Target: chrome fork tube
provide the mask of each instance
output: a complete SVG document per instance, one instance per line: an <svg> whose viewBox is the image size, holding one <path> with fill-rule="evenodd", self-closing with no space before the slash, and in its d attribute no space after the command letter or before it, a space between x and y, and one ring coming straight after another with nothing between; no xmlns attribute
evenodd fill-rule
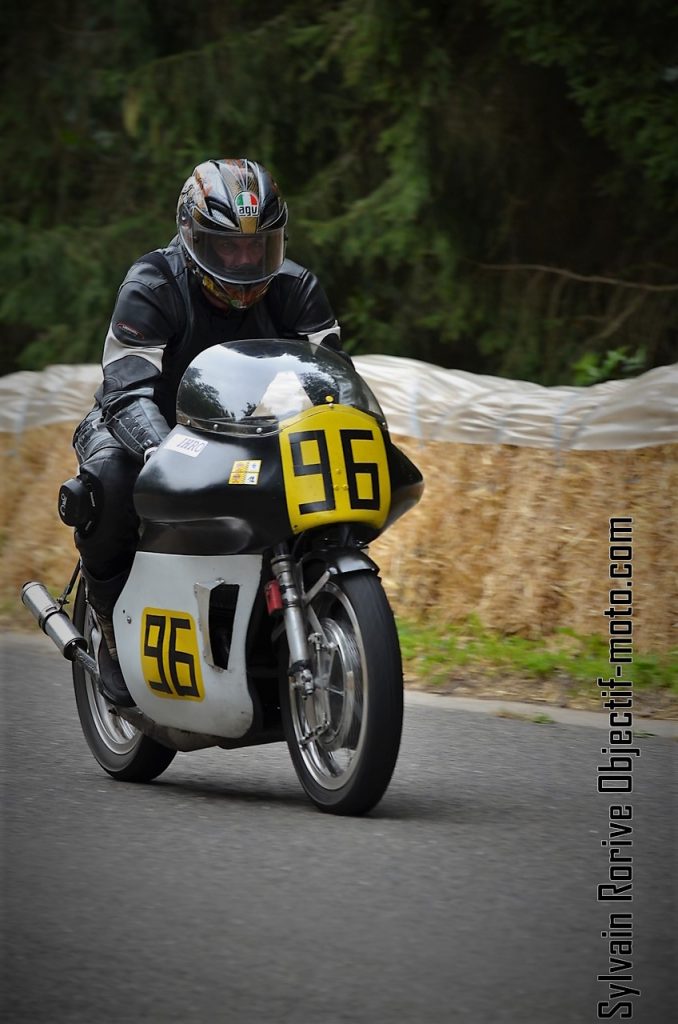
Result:
<svg viewBox="0 0 678 1024"><path fill-rule="evenodd" d="M303 691L305 697L314 693L314 683L310 660L307 633L307 625L302 596L299 591L295 577L293 560L286 544L280 544L275 547L271 563L272 570L278 583L283 605L283 617L290 654L289 675Z"/></svg>

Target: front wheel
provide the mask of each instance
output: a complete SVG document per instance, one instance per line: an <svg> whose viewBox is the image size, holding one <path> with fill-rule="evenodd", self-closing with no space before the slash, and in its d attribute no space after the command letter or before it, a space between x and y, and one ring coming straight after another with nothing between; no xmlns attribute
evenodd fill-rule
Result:
<svg viewBox="0 0 678 1024"><path fill-rule="evenodd" d="M307 608L315 689L308 697L282 672L280 699L284 731L297 776L310 799L322 810L330 813L360 815L372 809L385 793L393 773L399 749L403 716L403 681L399 643L393 615L378 577L371 571L329 578L312 600Z"/></svg>
<svg viewBox="0 0 678 1024"><path fill-rule="evenodd" d="M148 782L160 775L174 759L176 751L163 746L140 732L118 715L110 703L102 696L92 678L78 663L73 662L73 677L76 705L83 733L93 755L103 769L111 776L121 781ZM87 640L90 653L92 653L91 635L93 624L93 617L86 599L84 585L80 582L74 604L73 623Z"/></svg>

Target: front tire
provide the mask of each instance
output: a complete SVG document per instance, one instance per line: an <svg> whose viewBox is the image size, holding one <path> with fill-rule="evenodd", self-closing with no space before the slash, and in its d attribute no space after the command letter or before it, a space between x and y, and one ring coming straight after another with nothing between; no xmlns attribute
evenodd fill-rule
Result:
<svg viewBox="0 0 678 1024"><path fill-rule="evenodd" d="M102 768L114 778L121 781L148 782L160 775L174 759L176 751L163 746L140 732L118 715L113 707L101 694L92 678L78 663L74 662L72 667L76 705L83 733L93 755ZM92 653L91 635L93 623L92 613L86 600L85 589L81 580L74 604L73 623L87 640L89 652Z"/></svg>
<svg viewBox="0 0 678 1024"><path fill-rule="evenodd" d="M287 676L287 660L281 680L280 700L284 732L296 773L306 793L319 809L335 814L358 815L366 813L378 803L389 785L398 755L403 721L403 680L399 641L392 612L378 576L371 571L330 578L313 598L308 609L309 631L323 638L320 646L311 646L316 691L306 698Z"/></svg>

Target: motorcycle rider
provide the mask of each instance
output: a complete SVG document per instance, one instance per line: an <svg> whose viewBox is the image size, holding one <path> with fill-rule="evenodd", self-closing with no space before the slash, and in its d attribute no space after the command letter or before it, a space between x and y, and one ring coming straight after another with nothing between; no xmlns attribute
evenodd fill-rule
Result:
<svg viewBox="0 0 678 1024"><path fill-rule="evenodd" d="M134 705L119 667L112 622L113 608L129 574L138 542L138 522L133 503L133 488L140 469L175 424L175 398L183 372L198 353L215 344L245 338L302 338L340 350L340 329L321 285L310 271L285 257L287 207L268 169L251 160L226 158L201 162L184 184L177 203L177 235L166 247L144 255L133 264L120 286L103 352L103 383L95 396L95 406L78 427L73 440L80 465L80 475L91 494L95 510L91 523L77 527L75 537L90 605L96 615L92 638L104 694L114 705Z"/></svg>

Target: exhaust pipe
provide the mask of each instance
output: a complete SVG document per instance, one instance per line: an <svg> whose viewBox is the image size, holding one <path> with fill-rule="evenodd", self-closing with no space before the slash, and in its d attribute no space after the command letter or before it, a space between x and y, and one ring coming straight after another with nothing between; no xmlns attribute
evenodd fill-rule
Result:
<svg viewBox="0 0 678 1024"><path fill-rule="evenodd" d="M87 641L78 631L68 616L56 602L44 585L37 581L24 583L21 593L22 602L35 618L41 629L54 643L65 658L70 661L78 661L86 671L98 679L98 670L95 661L87 652Z"/></svg>

